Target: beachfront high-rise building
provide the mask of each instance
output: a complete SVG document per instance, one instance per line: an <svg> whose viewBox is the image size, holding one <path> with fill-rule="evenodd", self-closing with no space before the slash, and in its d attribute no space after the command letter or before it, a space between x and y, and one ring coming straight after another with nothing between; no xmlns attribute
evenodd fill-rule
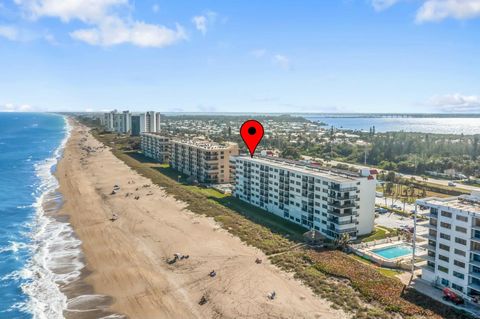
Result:
<svg viewBox="0 0 480 319"><path fill-rule="evenodd" d="M154 112L155 111L150 111L144 113L140 115L140 133L146 132L151 133L159 133L161 130L161 128L160 113Z"/></svg>
<svg viewBox="0 0 480 319"><path fill-rule="evenodd" d="M140 124L141 116L139 115L132 115L131 120L131 135L134 136L140 136Z"/></svg>
<svg viewBox="0 0 480 319"><path fill-rule="evenodd" d="M110 112L104 114L104 127L106 131L113 132L114 130L114 119L115 115L117 112L117 110L114 110Z"/></svg>
<svg viewBox="0 0 480 319"><path fill-rule="evenodd" d="M374 227L376 184L375 171L363 170L358 173L334 169L329 169L309 164L270 157L255 157L239 156L232 159L235 169L235 186L234 195L238 198L292 222L317 231L327 238L334 239L347 233L352 240L358 236L371 233Z"/></svg>
<svg viewBox="0 0 480 319"><path fill-rule="evenodd" d="M131 113L128 111L124 111L120 113L116 110L104 114L104 119L103 121L105 130L111 132L115 132L119 133L126 134L130 133L131 129Z"/></svg>
<svg viewBox="0 0 480 319"><path fill-rule="evenodd" d="M187 140L179 140L173 139L171 142L171 148L170 163L171 167L190 177L194 181L207 184L212 184L231 183L233 176L230 175L230 157L239 154L239 149L237 143L226 143L222 144L199 139Z"/></svg>
<svg viewBox="0 0 480 319"><path fill-rule="evenodd" d="M161 135L157 133L141 133L141 148L145 156L152 158L162 163L168 163L170 156L170 149L171 145L170 138Z"/></svg>
<svg viewBox="0 0 480 319"><path fill-rule="evenodd" d="M441 287L450 287L460 294L467 298L471 297L480 298L480 192L474 192L470 195L462 195L457 197L439 198L434 197L417 200L416 204L429 209L429 231L425 247L428 251L426 265L422 270L422 279Z"/></svg>

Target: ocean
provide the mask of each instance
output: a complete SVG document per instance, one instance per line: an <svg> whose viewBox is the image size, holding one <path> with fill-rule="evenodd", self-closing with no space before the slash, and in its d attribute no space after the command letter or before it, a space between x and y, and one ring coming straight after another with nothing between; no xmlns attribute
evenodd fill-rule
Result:
<svg viewBox="0 0 480 319"><path fill-rule="evenodd" d="M57 191L58 183L53 174L69 134L69 127L64 117L52 114L20 113L0 113L0 283L0 319L25 318L52 319L63 318L63 312L67 304L67 298L59 288L78 279L83 265L80 260L80 241L75 238L72 230L67 222L52 218L47 212L54 212L61 207L62 198Z"/></svg>
<svg viewBox="0 0 480 319"><path fill-rule="evenodd" d="M375 126L376 132L402 131L409 132L431 133L442 134L463 134L467 135L476 134L480 134L480 118L476 117L394 117L387 117L353 116L349 117L339 116L325 116L324 115L302 115L308 120L326 123L329 126L333 126L340 129L358 130L369 131L370 127Z"/></svg>

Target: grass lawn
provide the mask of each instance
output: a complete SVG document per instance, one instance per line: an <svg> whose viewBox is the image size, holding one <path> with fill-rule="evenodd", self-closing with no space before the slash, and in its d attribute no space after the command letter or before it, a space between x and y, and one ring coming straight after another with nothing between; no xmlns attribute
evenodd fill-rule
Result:
<svg viewBox="0 0 480 319"><path fill-rule="evenodd" d="M388 277L397 277L395 276L402 273L403 272L398 270L380 267L374 264L372 261L368 260L365 259L357 255L353 254L350 255L350 257L358 261L376 268L378 272Z"/></svg>
<svg viewBox="0 0 480 319"><path fill-rule="evenodd" d="M332 302L332 307L342 309L352 314L355 319L383 319L398 318L399 313L404 317L442 318L463 319L469 317L455 312L448 307L410 289L402 293L404 287L397 278L392 278L389 272L359 261L340 251L317 251L309 248L291 249L304 240L302 235L306 230L277 216L228 195L222 194L214 190L186 184L187 179L171 169L166 165L155 163L137 152L130 151L128 139L120 139L112 134L99 135L96 131L93 131L94 136L105 144L111 146L113 154L133 169L164 189L168 194L185 203L190 211L213 218L226 230L247 244L258 248L268 255L273 264L291 273L311 288L314 292ZM386 233L387 229L378 229L378 236Z"/></svg>
<svg viewBox="0 0 480 319"><path fill-rule="evenodd" d="M360 242L370 242L376 240L382 239L395 236L398 234L396 230L389 228L381 226L375 226L374 231L374 232L368 235L360 236L359 238Z"/></svg>

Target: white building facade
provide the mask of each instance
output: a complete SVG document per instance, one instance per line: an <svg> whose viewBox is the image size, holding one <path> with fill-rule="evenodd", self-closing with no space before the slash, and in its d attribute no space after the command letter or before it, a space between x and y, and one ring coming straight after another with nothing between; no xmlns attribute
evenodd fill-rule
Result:
<svg viewBox="0 0 480 319"><path fill-rule="evenodd" d="M145 156L152 158L162 163L168 163L169 161L171 149L170 150L171 145L170 138L160 135L156 133L141 133L141 148Z"/></svg>
<svg viewBox="0 0 480 319"><path fill-rule="evenodd" d="M128 111L124 111L120 113L116 110L106 113L105 112L103 122L105 130L110 132L114 132L124 134L129 134L131 131L131 113Z"/></svg>
<svg viewBox="0 0 480 319"><path fill-rule="evenodd" d="M480 192L475 192L470 195L446 198L428 198L417 200L417 204L429 209L429 231L425 247L428 251L427 258L427 264L422 270L422 279L440 287L448 287L467 298L480 297Z"/></svg>
<svg viewBox="0 0 480 319"><path fill-rule="evenodd" d="M151 133L160 133L161 129L161 118L160 113L154 112L155 111L150 111L140 115L140 133L146 132Z"/></svg>
<svg viewBox="0 0 480 319"><path fill-rule="evenodd" d="M352 239L371 233L374 227L376 177L368 171L362 174L323 168L298 162L270 157L254 157L238 156L233 159L235 178L235 186L234 195L238 198L283 218L312 230L316 230L329 239L335 239L346 233Z"/></svg>
<svg viewBox="0 0 480 319"><path fill-rule="evenodd" d="M239 149L237 143L216 143L211 141L198 139L190 140L184 140L172 139L171 143L170 166L182 173L190 177L192 181L207 184L220 184L232 182L233 176L230 175L230 158L239 154Z"/></svg>

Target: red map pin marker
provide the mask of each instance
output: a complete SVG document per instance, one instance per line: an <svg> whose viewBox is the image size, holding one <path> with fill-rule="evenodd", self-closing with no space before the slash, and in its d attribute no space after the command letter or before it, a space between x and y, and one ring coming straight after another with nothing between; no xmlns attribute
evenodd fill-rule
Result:
<svg viewBox="0 0 480 319"><path fill-rule="evenodd" d="M264 135L264 129L261 123L255 120L249 120L242 124L240 130L240 134L247 147L249 150L251 157L253 157L255 150L262 139Z"/></svg>

